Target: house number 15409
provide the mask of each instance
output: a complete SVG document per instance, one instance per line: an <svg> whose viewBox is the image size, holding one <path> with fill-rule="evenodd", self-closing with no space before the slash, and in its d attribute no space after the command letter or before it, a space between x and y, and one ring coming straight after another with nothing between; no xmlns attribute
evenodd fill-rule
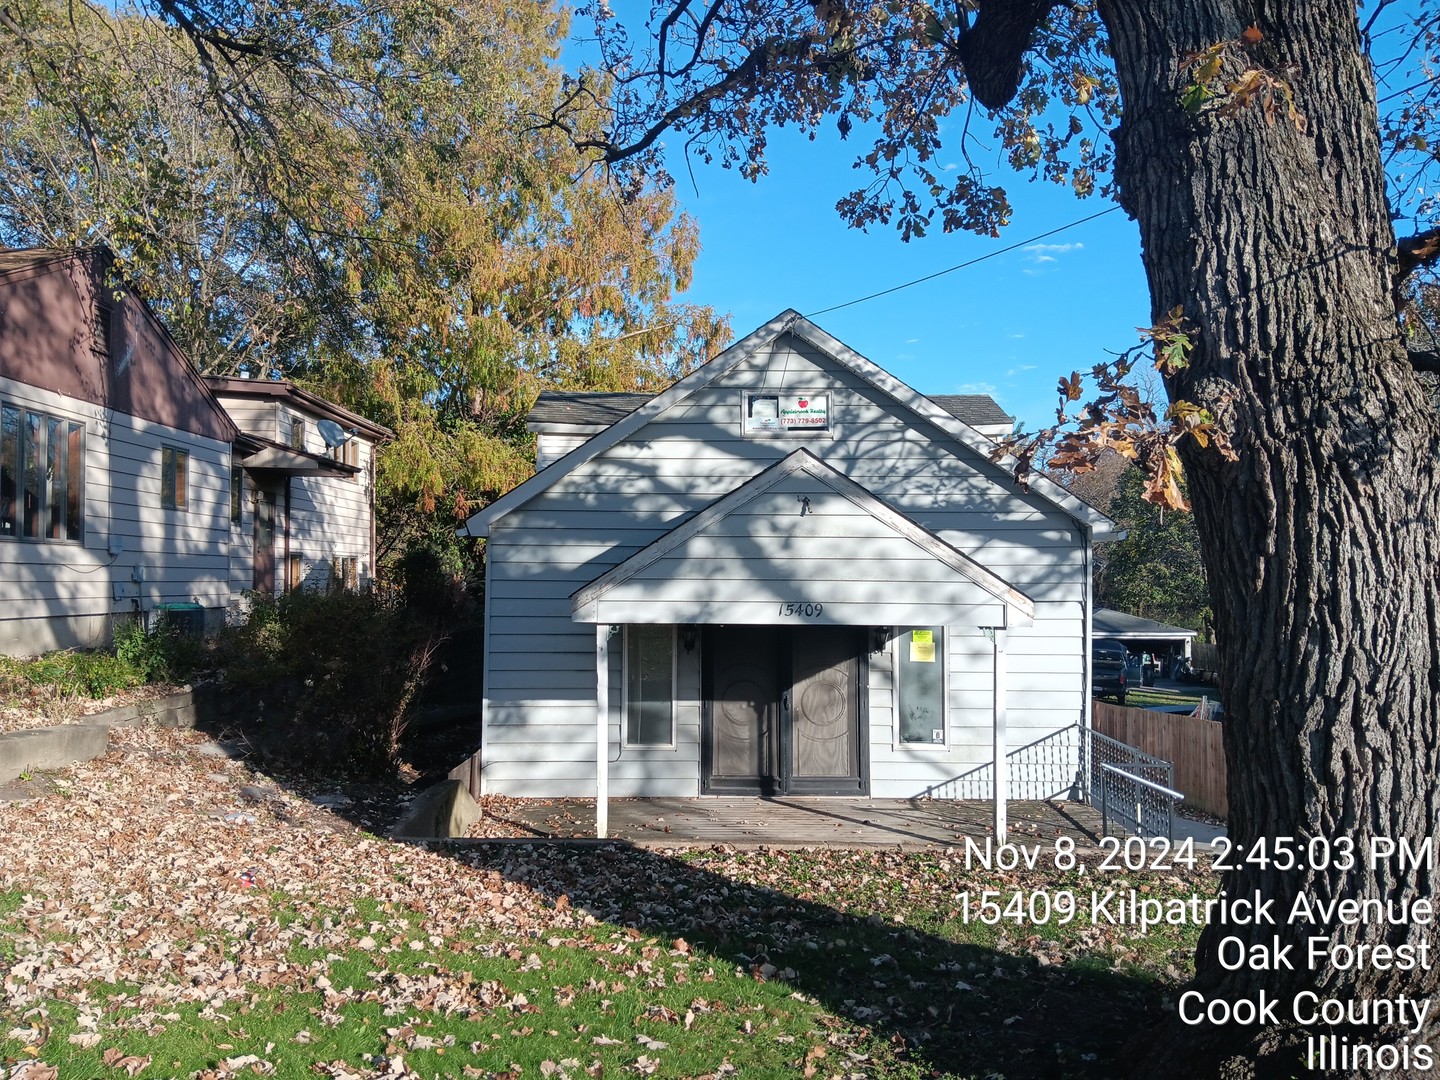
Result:
<svg viewBox="0 0 1440 1080"><path fill-rule="evenodd" d="M779 616L784 617L791 617L812 618L820 616L823 611L823 603L797 602L787 602L779 604Z"/></svg>

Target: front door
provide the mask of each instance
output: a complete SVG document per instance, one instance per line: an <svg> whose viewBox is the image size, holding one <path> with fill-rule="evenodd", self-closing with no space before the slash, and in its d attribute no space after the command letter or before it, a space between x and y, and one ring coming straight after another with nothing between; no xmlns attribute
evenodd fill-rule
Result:
<svg viewBox="0 0 1440 1080"><path fill-rule="evenodd" d="M259 489L255 510L253 546L253 588L260 593L273 594L275 590L275 542L277 501L275 491Z"/></svg>
<svg viewBox="0 0 1440 1080"><path fill-rule="evenodd" d="M705 723L702 791L719 794L781 795L785 794L860 795L869 793L861 694L866 632L853 627L787 628L760 626L711 627L705 638Z"/></svg>

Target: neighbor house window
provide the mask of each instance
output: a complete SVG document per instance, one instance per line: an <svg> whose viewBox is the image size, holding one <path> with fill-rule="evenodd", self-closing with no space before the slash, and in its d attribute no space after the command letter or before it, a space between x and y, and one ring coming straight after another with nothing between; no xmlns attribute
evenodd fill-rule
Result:
<svg viewBox="0 0 1440 1080"><path fill-rule="evenodd" d="M304 450L305 446L305 421L300 418L292 418L290 429L290 444L291 448L299 450Z"/></svg>
<svg viewBox="0 0 1440 1080"><path fill-rule="evenodd" d="M163 446L162 452L161 502L163 508L184 510L188 507L188 452L175 447Z"/></svg>
<svg viewBox="0 0 1440 1080"><path fill-rule="evenodd" d="M828 393L801 394L755 393L746 392L743 396L742 432L747 435L768 435L783 436L830 431L830 397Z"/></svg>
<svg viewBox="0 0 1440 1080"><path fill-rule="evenodd" d="M230 482L230 519L233 524L239 524L242 518L244 483L244 476L243 467L232 464Z"/></svg>
<svg viewBox="0 0 1440 1080"><path fill-rule="evenodd" d="M358 559L352 556L348 557L343 556L334 560L332 571L332 589L354 591L358 588Z"/></svg>
<svg viewBox="0 0 1440 1080"><path fill-rule="evenodd" d="M81 541L83 520L84 423L26 410L10 404L0 404L0 537L60 541Z"/></svg>
<svg viewBox="0 0 1440 1080"><path fill-rule="evenodd" d="M625 628L624 715L625 713L625 746L674 746L674 700L675 632L672 626L633 625Z"/></svg>
<svg viewBox="0 0 1440 1080"><path fill-rule="evenodd" d="M902 744L923 744L944 746L947 740L945 715L946 661L942 627L917 627L902 630L895 639L896 657L896 698L898 742Z"/></svg>

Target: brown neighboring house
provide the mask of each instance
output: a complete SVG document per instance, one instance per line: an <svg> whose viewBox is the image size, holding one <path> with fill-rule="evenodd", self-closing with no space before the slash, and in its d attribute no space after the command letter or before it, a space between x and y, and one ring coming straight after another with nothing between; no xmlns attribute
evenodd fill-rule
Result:
<svg viewBox="0 0 1440 1080"><path fill-rule="evenodd" d="M304 436L301 447L231 418L218 396L135 292L116 285L108 250L0 250L0 653L26 655L57 648L102 645L118 618L150 617L168 607L217 624L251 584L285 588L294 578L275 571L275 553L316 552L300 579L318 583L320 564L358 584L373 572L371 465L374 444L386 430L291 388L284 391L318 420L334 417L346 431L335 449ZM276 512L270 523L278 537L266 576L254 546L256 506ZM308 539L329 534L346 538L338 562L328 557L342 548ZM271 395L287 384L255 383Z"/></svg>

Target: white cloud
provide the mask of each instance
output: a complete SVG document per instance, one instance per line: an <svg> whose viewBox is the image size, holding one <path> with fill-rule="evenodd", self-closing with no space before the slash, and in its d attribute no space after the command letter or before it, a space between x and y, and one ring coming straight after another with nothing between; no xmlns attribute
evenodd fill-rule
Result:
<svg viewBox="0 0 1440 1080"><path fill-rule="evenodd" d="M981 394L994 396L997 392L997 387L989 383L978 382L974 383L967 383L959 385L955 392L961 394L966 394L977 395Z"/></svg>
<svg viewBox="0 0 1440 1080"><path fill-rule="evenodd" d="M1031 266L1022 268L1022 272L1030 276L1051 272L1057 268L1059 256L1069 254L1083 249L1083 243L1075 242L1062 244L1049 244L1039 243L1026 246L1023 250L1026 254L1026 260Z"/></svg>

